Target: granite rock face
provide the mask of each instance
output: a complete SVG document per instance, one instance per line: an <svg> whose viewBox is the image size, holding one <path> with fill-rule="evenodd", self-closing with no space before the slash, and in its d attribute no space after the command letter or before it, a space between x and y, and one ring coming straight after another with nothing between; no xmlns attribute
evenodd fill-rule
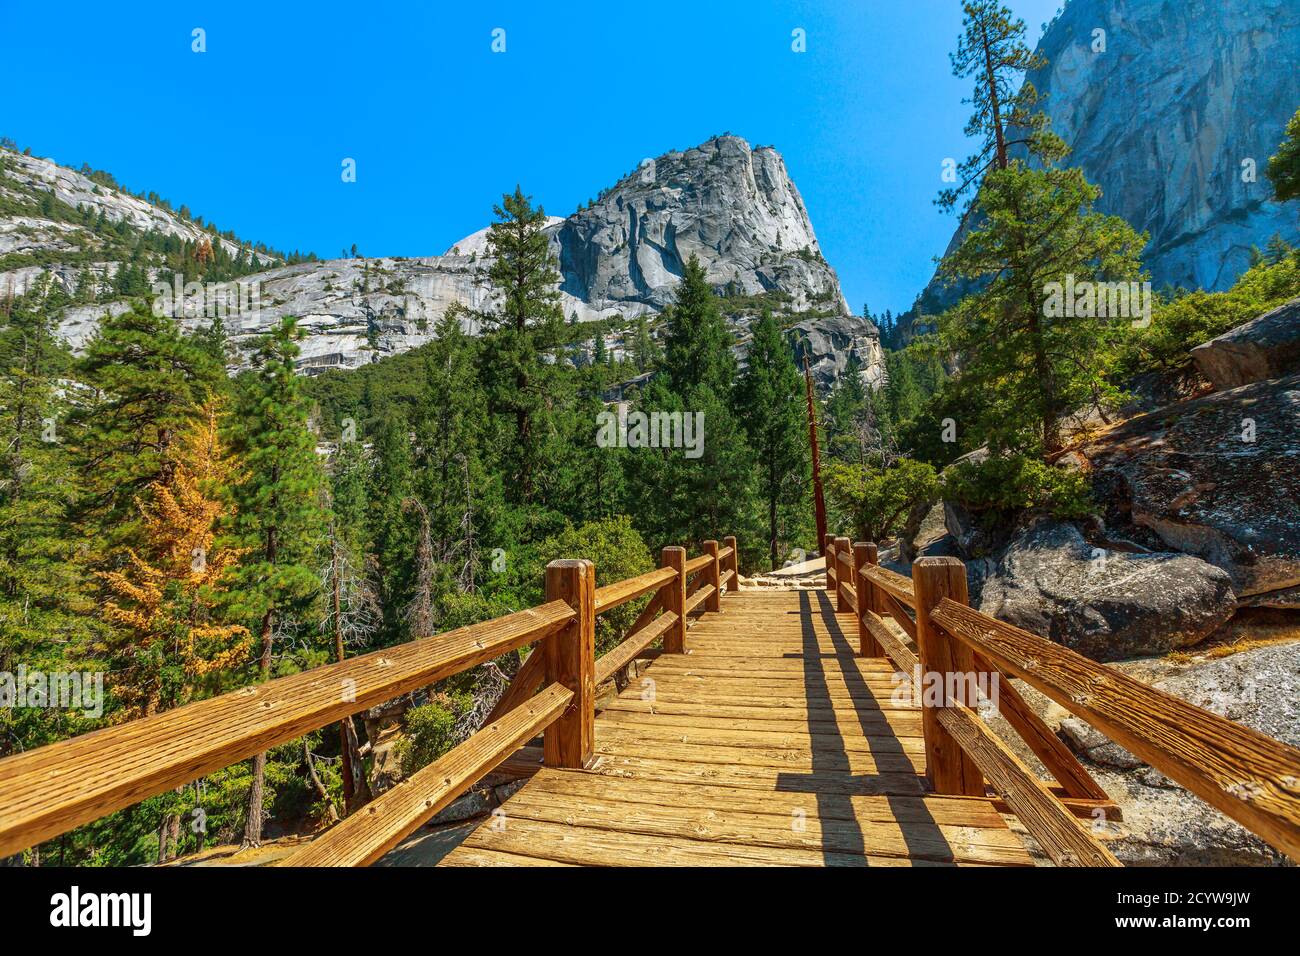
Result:
<svg viewBox="0 0 1300 956"><path fill-rule="evenodd" d="M1300 370L1300 297L1192 349L1190 353L1201 373L1218 389L1232 388L1262 380L1277 378Z"/></svg>
<svg viewBox="0 0 1300 956"><path fill-rule="evenodd" d="M1097 499L1107 504L1106 525L1154 537L1153 544L1202 558L1228 572L1239 597L1295 594L1300 581L1300 374L1239 387L1180 402L1125 422L1082 449L1092 468Z"/></svg>
<svg viewBox="0 0 1300 956"><path fill-rule="evenodd" d="M674 151L646 161L595 202L553 227L565 292L595 308L635 312L667 306L689 258L696 255L714 288L746 296L778 291L789 296L793 311L816 309L844 315L850 313L834 273L823 257L802 199L777 151L769 146L752 149L745 140L727 134L683 152Z"/></svg>
<svg viewBox="0 0 1300 956"><path fill-rule="evenodd" d="M1275 233L1295 243L1300 235L1294 204L1277 204L1264 171L1300 101L1300 4L1287 0L1224 3L1219 0L1071 0L1042 37L1037 51L1050 62L1028 77L1042 95L1052 128L1073 149L1067 160L1103 189L1098 210L1120 216L1151 238L1142 258L1157 289L1167 285L1218 291L1228 288L1249 265L1252 246L1263 247ZM932 281L921 300L925 313L934 314L953 302L959 290L945 289ZM1105 52L1094 52L1094 30L1104 30Z"/></svg>

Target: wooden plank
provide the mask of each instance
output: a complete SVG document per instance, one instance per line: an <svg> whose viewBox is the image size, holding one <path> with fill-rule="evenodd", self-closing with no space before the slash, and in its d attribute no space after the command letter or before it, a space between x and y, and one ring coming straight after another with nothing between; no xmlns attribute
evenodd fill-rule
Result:
<svg viewBox="0 0 1300 956"><path fill-rule="evenodd" d="M813 849L713 844L705 841L609 830L507 816L505 826L498 830L480 826L462 845L474 848L541 855L561 862L600 866L847 866L952 865L892 857L837 853Z"/></svg>
<svg viewBox="0 0 1300 956"><path fill-rule="evenodd" d="M666 735L636 732L620 733L603 727L595 746L596 754L634 761L644 759L677 761L705 768L721 765L728 768L769 768L802 773L812 772L856 775L921 774L925 768L925 751L910 754L905 752L860 753L835 750L816 753L746 747L675 743Z"/></svg>
<svg viewBox="0 0 1300 956"><path fill-rule="evenodd" d="M826 755L828 762L817 766L829 768L831 761L854 753L874 758L880 766L900 771L915 768L924 754L923 738L919 735L897 736L887 726L872 734L811 733L807 731L782 731L770 729L728 729L664 723L651 719L635 721L600 721L597 732L597 748L611 751L668 753L659 749L660 744L712 748L728 752L735 747L758 751L764 763L775 761L793 762L796 757L817 760Z"/></svg>
<svg viewBox="0 0 1300 956"><path fill-rule="evenodd" d="M937 607L933 617L946 631L1007 672L1019 677L1161 772L1293 858L1300 861L1300 750L1192 705L1047 640L946 600Z"/></svg>
<svg viewBox="0 0 1300 956"><path fill-rule="evenodd" d="M579 795L538 791L529 784L502 807L508 823L517 819L563 824L592 829L689 840L730 846L810 849L825 853L905 858L943 862L961 861L997 865L1034 865L1017 837L1005 830L983 830L881 821L821 819L814 800L810 811L781 814L737 810L733 805L722 804L708 808L685 806L674 800L668 803L625 802L605 796Z"/></svg>
<svg viewBox="0 0 1300 956"><path fill-rule="evenodd" d="M900 602L890 594L886 593L882 595L885 612L891 616L914 642L917 637L917 627L915 621Z"/></svg>
<svg viewBox="0 0 1300 956"><path fill-rule="evenodd" d="M810 770L755 765L703 764L689 758L675 757L640 757L617 755L601 755L588 769L593 772L629 779L646 779L691 786L706 784L753 789L769 792L794 788L831 795L892 795L917 796L926 792L924 778L915 773L891 772L851 774L841 770Z"/></svg>
<svg viewBox="0 0 1300 956"><path fill-rule="evenodd" d="M653 643L670 630L677 622L677 616L671 612L664 612L650 624L635 632L616 647L605 654L596 662L596 683L601 683L608 679L634 659Z"/></svg>
<svg viewBox="0 0 1300 956"><path fill-rule="evenodd" d="M997 709L1070 796L1108 802L1111 798L1092 777L1065 744L1043 721L1018 692L1007 676L976 654L975 662L976 670L994 673L997 679Z"/></svg>
<svg viewBox="0 0 1300 956"><path fill-rule="evenodd" d="M865 571L873 585L890 595L907 607L915 607L915 602L912 580L906 577L881 566L872 566Z"/></svg>
<svg viewBox="0 0 1300 956"><path fill-rule="evenodd" d="M515 853L510 853L473 847L467 847L462 844L438 862L437 866L462 867L494 867L517 866L544 867L571 867L577 865Z"/></svg>
<svg viewBox="0 0 1300 956"><path fill-rule="evenodd" d="M685 571L688 576L693 575L709 566L713 561L713 556L710 554L703 554L686 562Z"/></svg>
<svg viewBox="0 0 1300 956"><path fill-rule="evenodd" d="M384 855L559 716L574 698L571 690L554 683L532 699L515 708L499 720L484 727L461 744L389 790L315 840L281 860L277 866L367 866Z"/></svg>
<svg viewBox="0 0 1300 956"><path fill-rule="evenodd" d="M595 593L595 611L597 615L613 609L652 591L657 591L675 578L675 570L671 568L659 568L638 576L598 588Z"/></svg>
<svg viewBox="0 0 1300 956"><path fill-rule="evenodd" d="M499 700L485 719L484 723L489 724L536 694L545 679L545 655L534 650L523 663Z"/></svg>
<svg viewBox="0 0 1300 956"><path fill-rule="evenodd" d="M1119 867L1120 863L1109 851L1091 836L1087 827L1070 812L970 708L949 700L949 706L934 709L945 729L975 763L1025 827L1057 865L1070 866Z"/></svg>
<svg viewBox="0 0 1300 956"><path fill-rule="evenodd" d="M715 587L711 584L705 584L690 598L686 602L685 609L688 616L703 607L706 601L710 600L716 593Z"/></svg>
<svg viewBox="0 0 1300 956"><path fill-rule="evenodd" d="M545 655L545 678L548 685L557 683L568 688L573 695L565 712L547 727L544 739L545 763L556 767L581 768L589 762L593 753L595 697L595 661L594 564L581 558L551 561L544 572L547 601L563 601L575 610L574 619L566 626L550 635L538 650Z"/></svg>
<svg viewBox="0 0 1300 956"><path fill-rule="evenodd" d="M690 728L696 730L746 730L793 734L838 735L847 741L863 741L869 736L893 735L899 738L918 738L922 735L920 712L894 711L877 711L860 714L837 714L832 711L814 711L817 716L825 715L823 719L772 716L771 710L731 708L728 714L716 714L708 704L698 705L701 709L693 713L672 713L673 705L657 705L649 702L629 700L615 700L601 712L597 725L597 733L610 724L644 725ZM742 713L761 716L737 716ZM642 704L642 709L635 708L633 704Z"/></svg>
<svg viewBox="0 0 1300 956"><path fill-rule="evenodd" d="M154 716L97 731L0 760L0 856L10 855L105 815L208 774L372 706L494 658L554 633L572 620L575 612L561 601L249 687Z"/></svg>
<svg viewBox="0 0 1300 956"><path fill-rule="evenodd" d="M808 790L776 790L766 793L751 789L703 783L688 786L648 779L628 779L596 773L559 771L542 768L532 777L526 788L533 794L552 792L573 795L586 795L627 802L711 809L724 807L747 813L777 814L787 821L796 810L825 819L871 822L889 822L1002 831L1002 835L1010 835L992 800L965 797L850 795L831 800L819 799L819 793Z"/></svg>

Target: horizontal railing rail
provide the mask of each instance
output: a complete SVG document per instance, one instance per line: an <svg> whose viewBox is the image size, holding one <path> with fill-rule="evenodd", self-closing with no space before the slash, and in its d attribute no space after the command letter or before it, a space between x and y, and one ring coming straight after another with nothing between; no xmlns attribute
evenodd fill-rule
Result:
<svg viewBox="0 0 1300 956"><path fill-rule="evenodd" d="M683 651L686 617L703 606L714 611L725 580L733 591L737 577L735 538L728 538L725 550L707 541L705 554L687 561L683 548L664 549L664 567L595 589L595 569L588 561L556 561L547 567L546 602L541 606L248 687L148 717L93 732L0 760L0 857L7 856L392 699L534 643L539 645L523 664L481 728L457 746L284 860L284 865L363 865L373 862L541 732L548 765L580 768L591 758L594 688L661 639L666 652ZM594 654L595 618L647 594L653 595L622 643L596 661ZM696 576L699 587L687 601L687 576Z"/></svg>
<svg viewBox="0 0 1300 956"><path fill-rule="evenodd" d="M1019 678L1292 858L1300 860L1300 750L1146 685L1060 645L979 612L966 604L965 567L956 558L922 558L913 564L911 579L878 566L876 545L862 542L852 547L855 560L847 580L843 571L828 589L853 581L862 654L884 654L904 673L939 674L943 688L953 672L997 678L998 710L1055 778L1065 796L1046 789L1032 773L1027 778L1018 761L974 710L944 693L941 705L923 710L928 775L937 793L978 795L987 781L1057 862L1113 865L1097 855L1095 839L1084 846L1059 812L1043 803L1043 793L1074 811L1117 813L1105 792L1009 682L1008 675ZM916 646L915 651L884 622L890 617ZM842 568L843 545L837 547L835 563Z"/></svg>

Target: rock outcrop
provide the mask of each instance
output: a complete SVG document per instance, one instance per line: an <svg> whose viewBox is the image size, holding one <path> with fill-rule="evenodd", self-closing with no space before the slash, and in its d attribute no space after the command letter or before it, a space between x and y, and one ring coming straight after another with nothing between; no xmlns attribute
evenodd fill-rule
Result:
<svg viewBox="0 0 1300 956"><path fill-rule="evenodd" d="M1124 863L1142 865L1278 865L1284 859L1261 840L1176 784L1077 718L1066 717L1059 727L1068 744L1094 767L1099 781L1121 806L1124 818L1122 838L1107 844ZM1200 659L1189 662L1147 661L1111 665L1159 689L1293 746L1300 745L1300 644L1286 642L1245 651L1214 659Z"/></svg>
<svg viewBox="0 0 1300 956"><path fill-rule="evenodd" d="M1195 556L1171 553L1134 554L1097 548L1087 542L1074 525L1041 518L1016 535L998 559L980 588L979 609L984 613L1043 636L1094 659L1108 661L1166 652L1200 642L1228 619L1237 607L1228 574Z"/></svg>
<svg viewBox="0 0 1300 956"><path fill-rule="evenodd" d="M1282 377L1300 370L1300 297L1192 349L1190 353L1201 373L1218 389L1228 389L1258 381Z"/></svg>
<svg viewBox="0 0 1300 956"><path fill-rule="evenodd" d="M697 256L714 288L741 296L776 292L787 297L792 312L816 310L845 315L850 313L834 272L824 260L805 207L779 153L771 147L752 148L740 137L725 135L683 152L673 151L643 163L590 206L575 213L553 228L565 292L595 308L635 313L668 305L688 259Z"/></svg>
<svg viewBox="0 0 1300 956"><path fill-rule="evenodd" d="M1183 401L1123 423L1082 449L1093 469L1098 500L1107 504L1107 527L1127 530L1149 546L1193 554L1227 571L1240 598L1289 590L1300 584L1300 374L1214 393L1202 398Z"/></svg>
<svg viewBox="0 0 1300 956"><path fill-rule="evenodd" d="M1300 99L1300 6L1290 0L1263 0L1247 4L1226 4L1208 0L1071 0L1043 35L1037 49L1049 65L1027 77L1045 98L1043 105L1053 129L1073 150L1067 160L1103 189L1098 210L1120 216L1151 238L1142 258L1157 288L1169 286L1219 291L1228 288L1249 265L1252 247L1263 247L1275 233L1295 243L1300 233L1294 209L1271 201L1272 188L1263 171ZM959 290L945 289L932 280L921 299L924 312L934 315L953 302ZM1104 32L1104 51L1093 52L1097 29Z"/></svg>

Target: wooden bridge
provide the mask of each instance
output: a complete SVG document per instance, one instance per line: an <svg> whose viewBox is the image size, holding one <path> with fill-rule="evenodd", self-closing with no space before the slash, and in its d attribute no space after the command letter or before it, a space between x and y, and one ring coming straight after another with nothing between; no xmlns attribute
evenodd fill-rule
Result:
<svg viewBox="0 0 1300 956"><path fill-rule="evenodd" d="M1013 819L1057 865L1115 866L1096 823L1117 816L1116 806L1006 679L1021 679L1290 856L1300 860L1300 751L967 607L965 569L955 558L921 558L910 579L877 566L875 545L828 537L826 590L739 591L735 539L704 543L704 553L689 560L683 548L665 548L659 570L596 587L597 569L584 560L553 561L546 571L546 603L536 608L248 688L0 760L0 856L5 856L507 652L536 644L492 714L476 734L292 854L281 865L367 865L381 857L491 771L526 778L522 787L443 861L445 865L1032 865ZM597 616L648 594L652 598L619 646L595 658ZM1055 779L1044 783L983 719L992 705ZM652 663L598 711L597 687L646 657Z"/></svg>

